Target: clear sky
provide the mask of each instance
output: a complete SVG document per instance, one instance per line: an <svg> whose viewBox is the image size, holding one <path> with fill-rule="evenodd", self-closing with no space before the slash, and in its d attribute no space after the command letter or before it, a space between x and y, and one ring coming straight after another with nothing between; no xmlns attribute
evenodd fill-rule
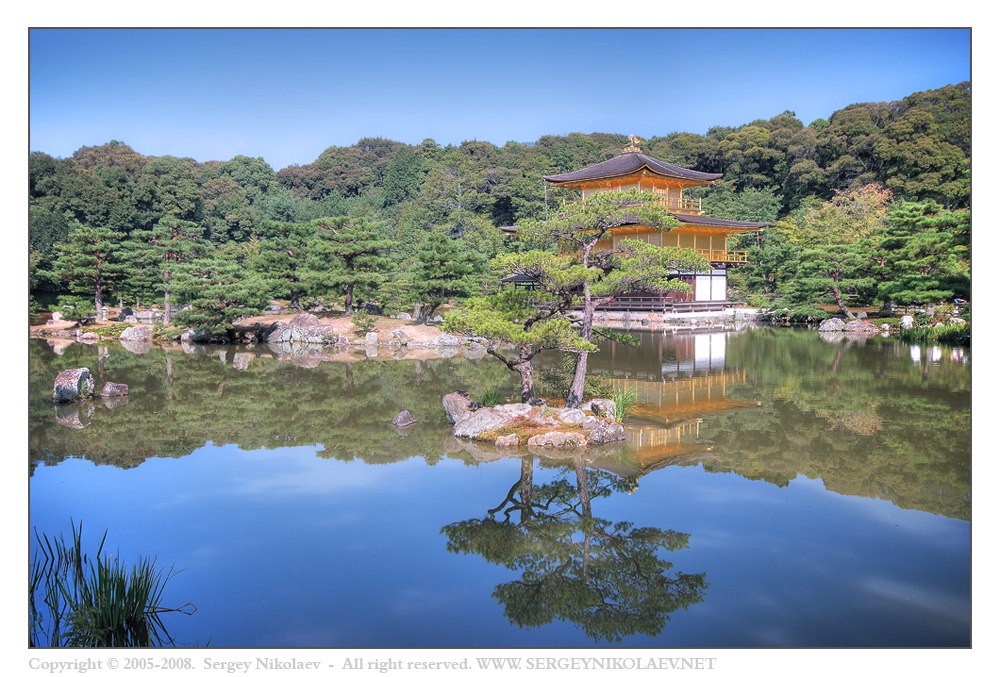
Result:
<svg viewBox="0 0 1000 677"><path fill-rule="evenodd" d="M29 149L65 158L81 147L119 139L143 154L227 160L238 154L263 157L275 169L313 162L326 147L351 145L364 137L382 137L415 144L429 137L444 145L474 138L501 145L508 141L531 142L546 134L605 132L653 136L685 131L703 134L712 126L736 126L791 110L806 124L853 103L898 100L909 94L971 79L970 29L488 29L393 30L295 29L34 29L29 34Z"/></svg>

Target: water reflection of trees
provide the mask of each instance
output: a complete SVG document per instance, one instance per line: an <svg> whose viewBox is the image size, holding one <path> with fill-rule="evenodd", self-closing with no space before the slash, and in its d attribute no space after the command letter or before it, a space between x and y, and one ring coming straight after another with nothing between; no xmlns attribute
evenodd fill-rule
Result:
<svg viewBox="0 0 1000 677"><path fill-rule="evenodd" d="M671 613L702 601L707 584L705 574L667 573L674 565L660 558L660 552L687 548L689 535L651 527L636 527L628 522L612 522L593 516L591 500L634 488L634 483L606 472L587 468L580 454L572 459L572 481L564 477L538 486L533 483L534 458L521 458L521 474L504 499L481 519L471 519L444 526L441 532L449 538L447 550L458 553L475 553L522 575L519 579L498 585L492 595L503 605L505 617L520 627L538 627L559 620L571 622L596 641L618 641L637 632L654 637L662 631Z"/></svg>

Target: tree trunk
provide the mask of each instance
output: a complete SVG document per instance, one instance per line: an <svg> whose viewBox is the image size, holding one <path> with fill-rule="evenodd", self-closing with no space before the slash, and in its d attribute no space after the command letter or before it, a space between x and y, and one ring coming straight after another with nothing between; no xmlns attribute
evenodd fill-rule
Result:
<svg viewBox="0 0 1000 677"><path fill-rule="evenodd" d="M519 363L515 367L515 371L517 371L520 377L521 387L521 402L526 403L534 397L533 382L533 367L529 359ZM522 347L522 359L526 351Z"/></svg>
<svg viewBox="0 0 1000 677"><path fill-rule="evenodd" d="M846 316L850 320L856 319L855 315L850 311L843 300L839 287L835 286L833 288L835 298L839 308Z"/></svg>
<svg viewBox="0 0 1000 677"><path fill-rule="evenodd" d="M300 294L298 289L293 288L290 292L290 306L292 309L300 311L301 309Z"/></svg>
<svg viewBox="0 0 1000 677"><path fill-rule="evenodd" d="M353 311L352 309L353 299L353 282L347 285L345 297L345 315L352 315Z"/></svg>
<svg viewBox="0 0 1000 677"><path fill-rule="evenodd" d="M583 400L585 384L585 378L587 373L589 357L589 352L584 351L577 353L577 362L573 381L566 399L566 408L578 408ZM584 340L589 342L592 336L593 320L595 308L591 302L589 284L585 284L583 324L581 331L581 336Z"/></svg>
<svg viewBox="0 0 1000 677"><path fill-rule="evenodd" d="M165 325L170 324L172 317L172 309L170 301L170 293L169 289L170 271L165 269L164 274L164 313L163 324Z"/></svg>

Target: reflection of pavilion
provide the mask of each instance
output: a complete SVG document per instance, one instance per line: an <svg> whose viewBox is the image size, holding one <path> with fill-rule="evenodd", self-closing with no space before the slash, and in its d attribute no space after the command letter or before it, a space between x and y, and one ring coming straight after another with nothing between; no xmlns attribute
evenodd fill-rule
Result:
<svg viewBox="0 0 1000 677"><path fill-rule="evenodd" d="M593 372L606 377L617 388L634 390L637 397L636 407L625 424L629 459L607 459L594 465L624 476L641 476L661 467L715 457L714 445L700 436L700 425L704 417L726 412L757 407L758 402L729 398L726 389L746 382L746 370L726 369L727 332L676 335L669 343L651 335L641 335L639 347L621 348L611 347L592 356Z"/></svg>

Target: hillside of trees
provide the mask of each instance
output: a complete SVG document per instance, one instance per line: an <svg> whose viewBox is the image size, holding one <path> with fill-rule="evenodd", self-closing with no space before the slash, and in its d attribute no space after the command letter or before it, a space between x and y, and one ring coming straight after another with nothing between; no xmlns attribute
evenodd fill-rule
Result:
<svg viewBox="0 0 1000 677"><path fill-rule="evenodd" d="M485 263L522 245L498 229L540 216L577 194L544 186L543 175L574 170L617 156L629 142L625 134L573 134L542 137L532 144L471 141L442 146L430 138L415 146L380 138L365 138L350 146L326 148L313 163L273 169L265 159L240 156L224 161L142 155L120 140L81 148L65 159L35 151L29 154L29 283L34 308L75 299L83 307L118 301L192 306L183 319L194 326L217 327L273 298L346 304L365 298L392 309L495 289L496 282ZM643 152L673 164L725 176L716 186L688 191L710 216L775 224L737 244L752 251L752 262L733 276L733 295L746 301L808 308L845 296L860 302L924 303L969 297L971 86L968 82L910 95L899 102L857 103L805 125L791 111L736 127L712 127L704 134L674 133L642 140Z"/></svg>

